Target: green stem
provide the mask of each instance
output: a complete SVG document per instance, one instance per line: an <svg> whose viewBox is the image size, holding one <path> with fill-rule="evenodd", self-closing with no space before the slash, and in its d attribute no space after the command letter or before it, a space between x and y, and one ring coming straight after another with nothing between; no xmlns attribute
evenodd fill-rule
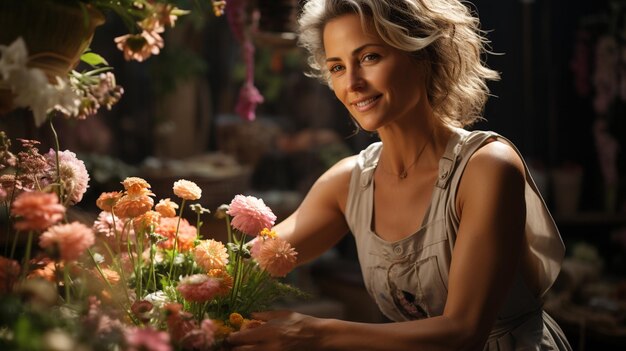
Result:
<svg viewBox="0 0 626 351"><path fill-rule="evenodd" d="M58 187L57 195L58 195L61 203L65 204L64 197L64 190L61 182L59 157L60 147L58 135L54 127L52 120L52 114L49 118L49 123L53 136L55 144L55 149L56 175L57 179L56 180Z"/></svg>
<svg viewBox="0 0 626 351"><path fill-rule="evenodd" d="M10 258L13 259L15 254L18 238L19 231L15 231L13 242L11 249Z"/></svg>
<svg viewBox="0 0 626 351"><path fill-rule="evenodd" d="M28 274L30 262L31 251L32 243L34 232L31 230L28 235L26 250L25 254L23 267L22 274L22 278L26 276Z"/></svg>
<svg viewBox="0 0 626 351"><path fill-rule="evenodd" d="M178 250L178 240L179 228L182 216L185 203L185 199L182 199L182 200L179 213L178 218L175 235L173 248L173 252L172 257L170 261L170 269L168 279L171 281L173 273L174 263Z"/></svg>
<svg viewBox="0 0 626 351"><path fill-rule="evenodd" d="M245 233L241 233L242 237L238 243L240 248L236 254L236 259L235 270L233 276L235 279L233 288L231 292L231 302L230 300L231 309L234 305L239 292L240 284L242 279L240 272L242 268L243 261L242 250L243 252L243 247L245 240Z"/></svg>
<svg viewBox="0 0 626 351"><path fill-rule="evenodd" d="M66 261L66 264L64 265L63 276L64 284L65 298L67 304L71 303L70 288L69 270L69 266Z"/></svg>
<svg viewBox="0 0 626 351"><path fill-rule="evenodd" d="M6 201L5 200L4 208L5 206L6 224L6 229L5 233L6 233L4 249L4 257L8 257L10 242L10 238L9 240L11 227L10 224L10 210L9 208L11 203Z"/></svg>
<svg viewBox="0 0 626 351"><path fill-rule="evenodd" d="M115 267L120 274L120 276L123 286L128 286L124 271L118 259L118 256L114 255L111 249L107 243L103 242L105 248L108 252L111 257L112 260ZM129 304L131 303L130 297L128 293L128 289L123 289L124 291Z"/></svg>

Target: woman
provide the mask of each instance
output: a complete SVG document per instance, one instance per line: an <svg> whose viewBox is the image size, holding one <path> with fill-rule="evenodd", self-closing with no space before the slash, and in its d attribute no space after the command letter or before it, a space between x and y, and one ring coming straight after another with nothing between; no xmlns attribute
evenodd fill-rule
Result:
<svg viewBox="0 0 626 351"><path fill-rule="evenodd" d="M325 80L362 129L377 132L382 142L370 145L357 156L345 158L319 178L297 211L274 229L298 250L300 264L313 259L334 245L349 230L355 237L366 287L383 313L395 323L372 324L320 319L291 312L265 312L254 316L268 322L259 328L232 334L229 340L236 350L443 350L471 349L524 350L571 350L559 326L541 309L541 297L557 276L564 253L563 243L517 149L506 139L493 132L468 132L462 129L477 119L487 98L486 79L497 79L499 75L482 64L480 58L485 42L478 29L478 21L459 0L310 0L305 4L300 20L300 43L310 51L313 74Z"/></svg>

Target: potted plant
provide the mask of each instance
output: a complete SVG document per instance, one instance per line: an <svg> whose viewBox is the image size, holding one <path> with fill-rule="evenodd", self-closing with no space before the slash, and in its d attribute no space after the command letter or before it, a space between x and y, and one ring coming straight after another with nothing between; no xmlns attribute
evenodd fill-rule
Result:
<svg viewBox="0 0 626 351"><path fill-rule="evenodd" d="M177 18L190 12L177 7L178 0L2 0L0 4L0 113L7 112L14 107L28 107L34 112L37 125L41 124L49 111L56 109L66 114L80 118L95 113L101 105L109 107L119 99L123 89L115 84L115 80L105 59L87 50L97 26L104 23L106 13L114 13L122 19L129 29L129 34L114 38L118 48L123 52L126 60L142 61L160 52L164 45L162 35L166 28L174 26ZM202 4L211 6L216 15L222 15L226 1L202 0L195 3L202 9ZM92 66L94 70L86 72L72 71L81 60ZM52 87L43 87L42 75L33 69L42 71ZM44 96L35 92L48 92Z"/></svg>

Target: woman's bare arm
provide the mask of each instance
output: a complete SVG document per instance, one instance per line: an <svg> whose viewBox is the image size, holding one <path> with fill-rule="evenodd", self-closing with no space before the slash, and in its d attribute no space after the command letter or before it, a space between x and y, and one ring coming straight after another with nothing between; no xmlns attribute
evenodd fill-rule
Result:
<svg viewBox="0 0 626 351"><path fill-rule="evenodd" d="M274 227L278 235L292 244L298 253L298 263L301 264L309 261L317 257L337 243L349 230L344 217L345 203L347 196L351 173L355 163L356 155L342 160L333 166L316 181L296 211L283 221Z"/></svg>
<svg viewBox="0 0 626 351"><path fill-rule="evenodd" d="M448 297L443 315L409 322L378 324L357 323L330 319L319 319L288 312L269 312L256 316L269 321L257 329L235 333L229 340L238 346L235 350L411 350L481 350L510 287L519 263L525 220L524 189L524 170L521 160L511 148L502 143L494 142L483 147L473 156L466 169L460 185L457 201L461 221L453 254L448 284ZM309 245L310 234L305 240L296 240L301 245ZM316 208L305 206L299 210Z"/></svg>

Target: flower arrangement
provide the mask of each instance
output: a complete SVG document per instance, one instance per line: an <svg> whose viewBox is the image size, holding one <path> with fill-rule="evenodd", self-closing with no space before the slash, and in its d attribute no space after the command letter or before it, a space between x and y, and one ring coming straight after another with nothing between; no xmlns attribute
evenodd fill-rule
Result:
<svg viewBox="0 0 626 351"><path fill-rule="evenodd" d="M295 267L297 252L272 230L276 217L261 199L237 194L229 205L221 205L213 215L226 221L227 243L201 237L202 218L211 212L195 202L201 198L202 190L192 181L181 179L172 184L177 200L161 199L157 202L148 182L139 177L128 177L122 182L123 190L102 193L95 203L101 211L93 223L71 219L68 209L80 201L88 187L89 176L82 161L72 152L53 150L41 155L38 141L17 139L21 145L19 152L14 153L11 141L4 132L0 132L0 202L7 217L7 229L4 252L0 254L0 349L7 350L78 350L217 350L224 346L225 338L230 332L257 326L264 322L249 318L252 312L264 310L280 297L304 295L298 289L278 281ZM25 241L22 257L18 258L18 244ZM195 220L195 224L185 218L185 209Z"/></svg>
<svg viewBox="0 0 626 351"><path fill-rule="evenodd" d="M72 69L67 76L59 76L58 70L45 73L39 68L29 66L30 62L28 43L20 36L11 43L0 44L0 88L8 88L15 96L12 103L14 107L31 108L37 126L41 125L50 111L56 110L69 117L81 119L94 114L102 107L109 109L118 101L123 93L123 88L117 84L111 68L104 58L88 49L80 56L80 60L92 68L80 72ZM141 62L153 55L157 55L164 46L163 34L166 28L174 27L178 17L188 14L190 10L178 9L176 0L41 0L37 3L20 0L5 0L4 6L9 6L3 11L10 11L15 6L42 6L43 2L82 9L87 24L94 11L99 16L110 11L121 17L131 33L113 39L118 49L122 51L125 59ZM201 4L210 3L215 15L221 16L227 3L222 0L205 0L196 3L202 11ZM0 102L0 111L10 110Z"/></svg>

